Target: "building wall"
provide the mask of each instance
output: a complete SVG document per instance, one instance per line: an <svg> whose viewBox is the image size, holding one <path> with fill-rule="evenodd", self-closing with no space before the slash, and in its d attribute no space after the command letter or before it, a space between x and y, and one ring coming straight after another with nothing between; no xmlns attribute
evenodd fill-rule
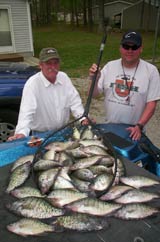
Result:
<svg viewBox="0 0 160 242"><path fill-rule="evenodd" d="M109 17L112 22L114 20L114 16L122 12L123 9L127 8L130 4L123 2L118 2L117 0L117 2L109 4L105 4L104 13L105 11L105 16Z"/></svg>
<svg viewBox="0 0 160 242"><path fill-rule="evenodd" d="M120 13L122 13L123 9L124 9L131 5L132 4L124 1L112 1L114 2L107 3L105 4L104 9L104 14L105 18L109 18L109 24L111 24L112 25L114 20L114 16ZM93 18L95 23L99 23L98 22L99 17L98 6L97 6L93 8Z"/></svg>
<svg viewBox="0 0 160 242"><path fill-rule="evenodd" d="M11 19L13 34L14 41L14 45L15 51L13 52L20 53L25 53L28 55L33 54L33 45L32 30L31 26L30 9L29 5L28 0L0 0L0 7L3 6L10 6L11 10Z"/></svg>
<svg viewBox="0 0 160 242"><path fill-rule="evenodd" d="M129 28L143 30L149 31L153 31L155 30L157 15L157 10L158 10L155 6L151 6L146 3L143 3L143 1L140 2L127 8L123 10L122 17L122 23L121 28L123 29L127 29Z"/></svg>

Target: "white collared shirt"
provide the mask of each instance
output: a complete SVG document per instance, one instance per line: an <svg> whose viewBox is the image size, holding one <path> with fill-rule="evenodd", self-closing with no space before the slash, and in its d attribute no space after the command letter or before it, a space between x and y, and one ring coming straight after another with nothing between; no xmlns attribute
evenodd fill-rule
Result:
<svg viewBox="0 0 160 242"><path fill-rule="evenodd" d="M52 130L56 130L60 128L69 122L71 112L76 119L84 114L84 110L80 96L76 89L73 85L69 77L63 72L59 71L56 80L54 84L50 83L45 77L42 72L36 74L29 78L24 87L22 97L19 114L18 123L16 127L15 133L21 133L28 137L31 130L42 132Z"/></svg>

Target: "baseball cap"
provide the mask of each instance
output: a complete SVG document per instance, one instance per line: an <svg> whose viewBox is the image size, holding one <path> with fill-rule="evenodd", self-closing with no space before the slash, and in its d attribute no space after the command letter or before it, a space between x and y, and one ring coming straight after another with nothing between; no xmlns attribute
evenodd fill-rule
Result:
<svg viewBox="0 0 160 242"><path fill-rule="evenodd" d="M39 60L42 62L45 62L51 59L60 59L60 57L57 50L55 48L49 47L47 48L43 48L40 52L39 56Z"/></svg>
<svg viewBox="0 0 160 242"><path fill-rule="evenodd" d="M142 38L140 34L141 33L139 33L135 31L129 31L125 33L122 38L121 43L121 44L132 43L135 45L140 46L142 45Z"/></svg>

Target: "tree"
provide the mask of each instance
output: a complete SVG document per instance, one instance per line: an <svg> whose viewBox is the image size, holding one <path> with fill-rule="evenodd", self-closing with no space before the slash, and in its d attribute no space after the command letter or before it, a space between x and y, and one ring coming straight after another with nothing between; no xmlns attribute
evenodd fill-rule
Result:
<svg viewBox="0 0 160 242"><path fill-rule="evenodd" d="M58 15L63 16L64 16L64 20L66 23L66 14L70 14L71 25L74 26L75 24L78 28L80 21L79 17L81 17L85 26L88 24L90 29L92 29L93 25L92 12L92 0L58 0L31 0L31 7L32 21L33 19L35 25L44 25L51 24L54 16L54 20L58 20Z"/></svg>
<svg viewBox="0 0 160 242"><path fill-rule="evenodd" d="M91 31L93 27L93 23L92 12L92 0L88 0L87 4L88 2L88 7L87 5L88 9L88 22L89 28Z"/></svg>
<svg viewBox="0 0 160 242"><path fill-rule="evenodd" d="M52 20L52 0L45 0L47 1L39 0L31 0L31 14L33 23L38 26L38 25L45 24L51 24Z"/></svg>
<svg viewBox="0 0 160 242"><path fill-rule="evenodd" d="M83 10L83 25L86 26L87 26L87 17L86 4L86 0L83 0L83 8L82 6Z"/></svg>
<svg viewBox="0 0 160 242"><path fill-rule="evenodd" d="M105 31L104 20L104 0L99 0L99 22L98 31L100 32Z"/></svg>
<svg viewBox="0 0 160 242"><path fill-rule="evenodd" d="M37 26L38 24L39 26L39 22L38 7L37 0L32 0L31 5L30 3L31 12L32 24Z"/></svg>

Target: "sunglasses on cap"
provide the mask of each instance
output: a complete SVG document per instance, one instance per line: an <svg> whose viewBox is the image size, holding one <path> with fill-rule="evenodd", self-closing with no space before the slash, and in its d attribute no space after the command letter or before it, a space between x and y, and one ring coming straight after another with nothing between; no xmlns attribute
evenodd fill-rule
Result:
<svg viewBox="0 0 160 242"><path fill-rule="evenodd" d="M122 47L126 50L130 50L128 49L134 50L136 50L141 47L137 45L133 45L131 46L126 44L122 44Z"/></svg>

